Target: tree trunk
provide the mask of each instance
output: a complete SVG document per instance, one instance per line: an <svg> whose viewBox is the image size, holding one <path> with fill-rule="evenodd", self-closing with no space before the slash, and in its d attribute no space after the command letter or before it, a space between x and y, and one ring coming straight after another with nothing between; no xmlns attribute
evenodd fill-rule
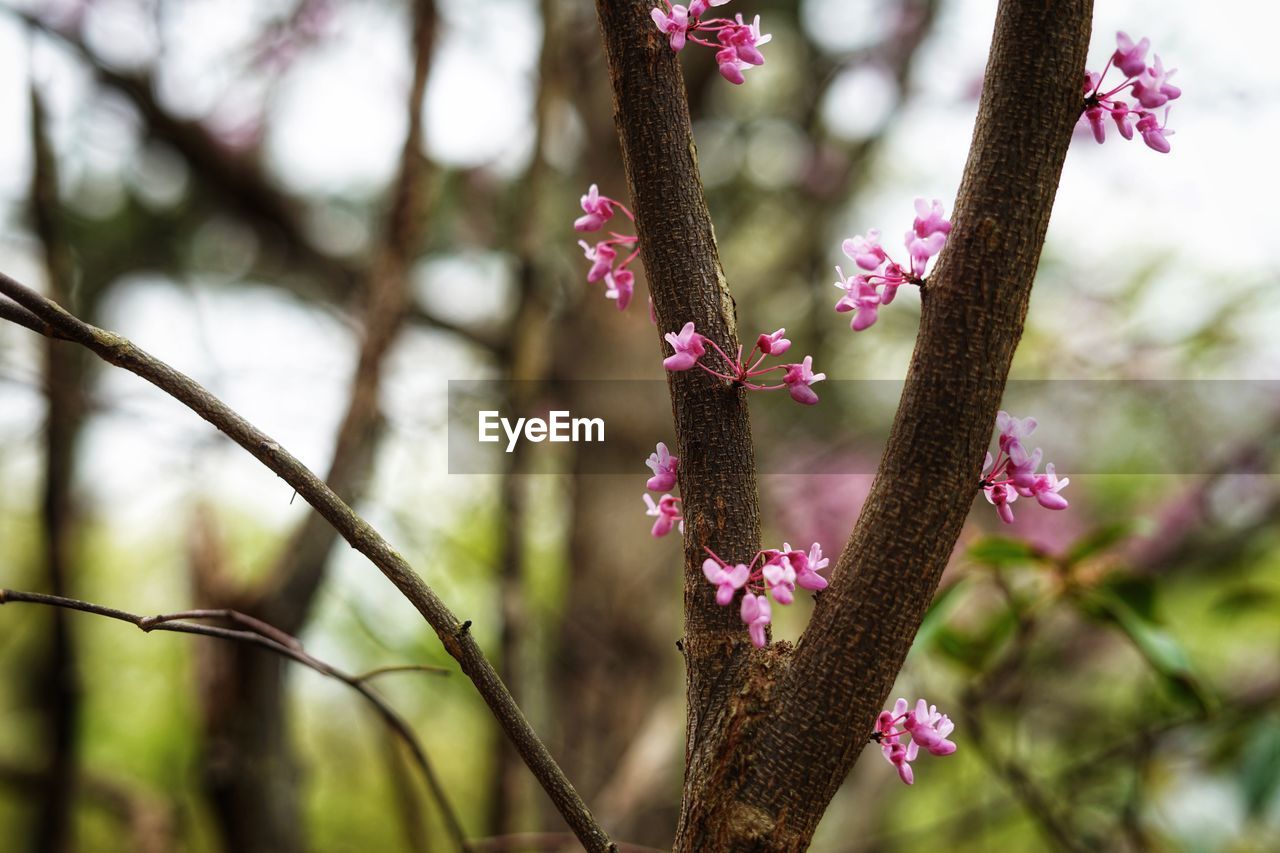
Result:
<svg viewBox="0 0 1280 853"><path fill-rule="evenodd" d="M867 505L797 648L781 644L753 654L733 608L717 608L698 570L705 544L729 561L748 560L757 548L758 518L749 431L741 392L691 372L670 378L681 464L680 482L686 513L686 620L689 699L686 777L677 850L797 850L806 847L826 807L866 743L922 619L979 485L980 468L1024 317L1066 150L1082 107L1081 89L1091 13L1090 0L1056 0L1035 4L1001 2L975 132L947 247L925 289L919 338L890 438ZM697 175L691 130L675 55L648 21L645 0L598 0L621 140L641 237L641 249L662 332L673 331L689 320L721 346L736 346L731 298L725 285Z"/></svg>

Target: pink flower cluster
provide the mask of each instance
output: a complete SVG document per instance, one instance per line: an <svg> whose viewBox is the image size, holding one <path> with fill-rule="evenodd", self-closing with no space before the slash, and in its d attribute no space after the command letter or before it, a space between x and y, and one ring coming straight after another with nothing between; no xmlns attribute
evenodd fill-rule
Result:
<svg viewBox="0 0 1280 853"><path fill-rule="evenodd" d="M983 478L980 483L988 501L994 505L1001 520L1007 524L1014 521L1011 505L1020 496L1029 498L1034 497L1041 506L1053 510L1065 510L1069 504L1059 493L1069 482L1069 478L1058 479L1053 463L1046 464L1044 474L1037 473L1043 454L1039 447L1029 454L1021 442L1036 429L1037 421L1033 418L1018 419L1001 410L997 415L998 443L999 449L995 458L988 452L982 470Z"/></svg>
<svg viewBox="0 0 1280 853"><path fill-rule="evenodd" d="M634 288L634 274L627 268L639 254L638 237L610 231L610 237L591 246L585 241L579 241L585 256L592 264L587 275L587 282L593 283L603 280L606 288L605 296L617 301L619 310L624 310L631 300ZM635 217L626 206L614 199L600 194L597 185L592 184L587 194L581 197L581 205L585 214L574 221L574 229L580 232L592 232L600 230L614 214L614 207L620 210L634 223ZM621 262L617 262L618 246L631 250Z"/></svg>
<svg viewBox="0 0 1280 853"><path fill-rule="evenodd" d="M704 546L710 556L703 564L703 571L708 581L717 587L716 602L722 606L729 606L739 589L745 589L740 606L740 617L747 626L752 643L757 649L766 646L765 630L771 621L770 595L777 604L784 605L792 604L796 587L817 591L826 588L828 580L817 573L829 565L818 543L813 543L809 552L794 550L785 542L781 550L769 549L759 551L748 564L731 565Z"/></svg>
<svg viewBox="0 0 1280 853"><path fill-rule="evenodd" d="M912 711L905 698L898 698L892 711L882 711L878 718L872 739L878 742L887 761L894 765L902 781L908 785L914 784L914 776L910 763L916 759L921 747L935 756L945 756L956 752L956 744L947 738L955 727L949 717L937 711L936 706L928 705L924 699L919 699ZM902 739L910 735L910 743L904 743Z"/></svg>
<svg viewBox="0 0 1280 853"><path fill-rule="evenodd" d="M739 13L733 21L723 18L703 19L710 7L725 5L730 0L691 0L688 6L673 4L666 0L668 11L657 8L651 9L651 16L659 31L668 36L672 51L680 52L688 41L716 50L716 59L721 75L732 84L744 83L744 71L765 61L758 48L771 40L771 35L761 33L759 15L748 25ZM714 34L719 44L693 34L698 32Z"/></svg>
<svg viewBox="0 0 1280 853"><path fill-rule="evenodd" d="M1166 71L1159 56L1155 55L1153 65L1146 64L1146 54L1151 42L1145 37L1136 43L1124 32L1118 32L1116 49L1101 73L1086 71L1084 83L1085 96L1083 114L1097 142L1104 143L1106 135L1106 117L1110 115L1122 137L1128 140L1133 138L1135 127L1147 146L1160 153L1169 153L1170 145L1167 139L1174 132L1167 129L1168 103L1181 95L1181 89L1167 82L1177 69ZM1113 64L1126 77L1120 84L1104 92L1102 81ZM1117 98L1126 88L1137 104L1131 104ZM1163 121L1158 120L1153 110L1166 106Z"/></svg>
<svg viewBox="0 0 1280 853"><path fill-rule="evenodd" d="M709 374L742 386L750 390L775 390L786 388L794 400L805 405L814 405L820 400L810 386L826 378L825 374L812 372L812 356L805 356L802 362L761 368L760 364L769 356L780 356L790 348L792 342L784 337L785 329L781 328L772 333L759 335L755 345L744 360L741 345L735 358L731 358L712 340L696 332L694 322L687 322L679 333L666 333L665 338L675 352L664 360L664 367L670 371L682 371L697 366ZM727 373L712 369L700 361L708 344L718 353L726 366ZM770 385L751 381L777 370L784 371L781 383ZM760 355L752 361L758 349Z"/></svg>
<svg viewBox="0 0 1280 853"><path fill-rule="evenodd" d="M669 494L663 494L656 503L648 493L644 493L643 498L647 507L646 515L656 517L650 534L656 538L666 536L678 522L681 533L685 530L679 504L682 500ZM665 443L659 442L654 453L649 456L646 464L654 474L646 483L646 488L655 492L668 492L676 486L678 465L678 457L671 455Z"/></svg>
<svg viewBox="0 0 1280 853"><path fill-rule="evenodd" d="M835 267L840 280L834 284L846 294L835 305L836 312L856 311L850 326L855 331L865 330L876 322L880 307L891 304L899 287L904 284L922 286L928 261L942 250L952 225L944 216L941 201L935 198L931 203L919 197L915 202L916 216L912 229L905 233L905 244L910 258L909 267L905 268L890 257L880 244L880 231L872 228L866 236L860 235L845 240L842 246L844 252L863 272L847 277L840 266Z"/></svg>

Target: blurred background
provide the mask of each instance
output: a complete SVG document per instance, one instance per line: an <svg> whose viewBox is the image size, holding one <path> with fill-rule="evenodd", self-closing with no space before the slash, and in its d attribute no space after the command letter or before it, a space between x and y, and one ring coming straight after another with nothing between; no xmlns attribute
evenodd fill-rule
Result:
<svg viewBox="0 0 1280 853"><path fill-rule="evenodd" d="M663 379L642 288L624 313L592 286L571 225L588 184L627 200L593 7L568 0L50 0L0 7L0 269L185 371L335 484L472 627L578 789L614 838L653 848L671 844L678 809L683 741L679 542L650 539L640 497L646 472L599 474L569 444L506 456L497 474L449 474L448 380L513 380L511 405L591 409L628 445L674 440L666 406L607 405L571 380ZM1275 12L1254 4L1133 1L1099 4L1089 68L1103 67L1118 29L1151 39L1185 93L1171 111L1172 154L1080 133L1069 155L1014 377L1089 388L1062 415L1100 429L1086 444L1057 432L1086 475L1073 475L1065 514L1020 505L1010 527L980 501L900 680L898 695L927 697L957 720L955 757L920 760L912 789L868 749L819 826L814 850L987 849L1273 850L1280 846L1280 483L1277 473L1280 299L1273 245L1280 117ZM565 829L422 619L366 561L334 539L284 483L185 409L135 377L7 323L0 326L0 587L54 592L147 614L201 607L238 608L299 636L313 654L351 673L404 664L445 666L452 674L395 672L375 684L419 736L463 831L481 850L561 849ZM102 618L17 604L0 607L0 836L11 850L425 850L451 847L447 815L379 717L347 686L248 647L134 629ZM901 379L914 341L919 296L905 290L872 330L855 335L832 309L840 240L878 226L892 250L920 195L954 207L996 4L969 0L737 0L722 11L762 15L767 63L731 87L699 47L682 55L706 188L745 337L779 327L834 380ZM880 444L841 438L885 422L895 398L848 392L824 401L831 437L762 449L765 544L818 542L838 554L865 496ZM1211 408L1231 429L1181 430L1188 407L1101 392L1161 379L1164 396L1239 379ZM787 436L794 406L753 401L759 435ZM805 626L807 599L780 615L774 636L793 640ZM1185 462L1132 464L1133 453L1167 447ZM1056 420L1053 404L1014 413Z"/></svg>

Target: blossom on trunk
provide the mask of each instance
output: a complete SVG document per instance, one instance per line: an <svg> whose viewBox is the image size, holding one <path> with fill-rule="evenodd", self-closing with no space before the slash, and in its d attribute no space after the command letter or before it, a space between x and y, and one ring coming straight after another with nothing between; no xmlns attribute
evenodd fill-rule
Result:
<svg viewBox="0 0 1280 853"><path fill-rule="evenodd" d="M1065 510L1069 504L1059 492L1069 484L1069 478L1059 478L1052 463L1046 464L1044 473L1037 473L1044 454L1040 447L1028 453L1022 442L1037 428L1037 421L1033 418L1018 419L1001 410L996 418L998 451L995 457L987 452L982 471L980 485L988 502L994 506L999 517L1006 525L1015 521L1011 505L1020 497L1034 498L1042 507L1053 510Z"/></svg>
<svg viewBox="0 0 1280 853"><path fill-rule="evenodd" d="M653 476L647 481L646 486L650 491L665 492L675 487L677 481L678 457L671 455L665 443L659 442L656 446L655 452L648 457L646 464L653 472Z"/></svg>
<svg viewBox="0 0 1280 853"><path fill-rule="evenodd" d="M881 711L871 738L878 743L886 760L895 767L901 780L908 785L914 784L914 774L910 763L918 757L921 748L936 756L945 756L954 753L957 747L948 737L955 727L951 720L923 699L918 700L913 711L905 698L898 698L892 710Z"/></svg>
<svg viewBox="0 0 1280 853"><path fill-rule="evenodd" d="M1168 103L1181 96L1181 89L1168 81L1176 69L1165 70L1160 56L1155 54L1153 63L1147 65L1146 56L1150 43L1146 37L1135 43L1127 33L1121 31L1116 34L1117 46L1102 73L1086 71L1083 88L1082 120L1087 123L1096 141L1103 144L1106 138L1106 115L1111 116L1121 136L1127 140L1132 139L1135 125L1145 144L1159 153L1167 153L1172 149L1167 138L1174 132L1167 129ZM1111 67L1117 68L1126 79L1104 91L1104 80ZM1166 105L1165 121L1158 120L1152 110ZM1126 94L1137 102L1132 104L1122 99Z"/></svg>
<svg viewBox="0 0 1280 853"><path fill-rule="evenodd" d="M674 526L678 523L680 531L684 532L684 523L679 506L680 499L668 494L662 496L656 503L647 492L642 495L647 508L645 515L657 517L651 529L651 535L658 539L670 533Z"/></svg>
<svg viewBox="0 0 1280 853"><path fill-rule="evenodd" d="M587 260L592 262L586 277L589 283L605 282L605 297L616 301L619 310L624 310L630 303L634 291L635 275L628 267L639 255L638 237L610 230L608 236L592 245L582 240L578 241ZM582 232L599 231L618 209L634 223L635 218L631 211L620 202L600 193L598 185L592 184L587 193L581 197L581 206L585 213L573 223L575 230ZM627 250L626 256L619 261L620 248Z"/></svg>
<svg viewBox="0 0 1280 853"><path fill-rule="evenodd" d="M842 250L862 272L847 277L840 265L835 268L839 279L834 285L845 292L834 306L837 313L856 312L851 321L853 331L864 331L877 321L880 309L892 302L899 287L908 283L923 287L929 260L942 251L952 227L945 215L941 200L917 198L915 202L916 217L904 238L908 260L906 267L894 261L880 244L880 232L876 229L869 230L866 236L856 235L843 241Z"/></svg>
<svg viewBox="0 0 1280 853"><path fill-rule="evenodd" d="M744 589L741 610L743 620L748 626L750 639L756 647L764 646L764 628L770 621L770 600L784 606L793 603L795 590L799 587L816 591L826 587L827 581L817 573L828 565L828 560L823 558L821 546L815 542L808 553L793 549L785 542L782 549L765 549L757 552L749 563L729 564L708 547L703 549L710 556L703 564L703 571L708 581L717 587L716 602L722 606L729 605L738 589Z"/></svg>
<svg viewBox="0 0 1280 853"><path fill-rule="evenodd" d="M809 386L826 378L825 374L812 372L812 356L805 356L801 364L788 364L760 367L767 357L779 355L789 350L791 342L784 337L785 327L772 333L759 335L751 351L743 357L743 347L738 347L735 357L731 357L711 339L698 333L693 322L687 322L678 333L666 333L665 340L673 347L674 353L664 359L664 367L671 371L689 370L696 366L711 375L751 391L761 391L787 389L795 401L808 405L817 404L818 397ZM707 352L708 345L720 357L719 371L700 360ZM761 378L775 371L784 371L780 383L763 385Z"/></svg>
<svg viewBox="0 0 1280 853"><path fill-rule="evenodd" d="M764 64L765 59L759 48L771 40L771 35L762 33L758 14L749 25L740 13L733 19L704 17L711 7L723 5L730 0L693 0L687 6L664 0L667 10L655 6L650 12L650 17L659 31L667 37L672 51L679 52L690 43L716 50L715 60L723 77L731 83L740 84L744 82L743 71ZM716 41L712 41L700 34L715 37Z"/></svg>

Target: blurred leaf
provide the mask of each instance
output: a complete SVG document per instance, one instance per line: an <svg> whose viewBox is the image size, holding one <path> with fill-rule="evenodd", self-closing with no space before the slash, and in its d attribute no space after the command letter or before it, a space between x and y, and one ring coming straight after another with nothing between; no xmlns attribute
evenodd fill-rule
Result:
<svg viewBox="0 0 1280 853"><path fill-rule="evenodd" d="M914 640L913 648L918 647L924 648L932 642L938 630L944 626L946 618L954 609L960 598L955 592L966 582L962 578L937 592L923 620Z"/></svg>
<svg viewBox="0 0 1280 853"><path fill-rule="evenodd" d="M1275 591L1256 584L1254 585L1238 586L1226 591L1214 601L1212 608L1216 613L1226 616L1233 616L1259 609L1274 608L1279 597Z"/></svg>
<svg viewBox="0 0 1280 853"><path fill-rule="evenodd" d="M1155 622L1149 615L1154 597L1151 584L1147 583L1148 589L1141 593L1143 584L1130 584L1092 590L1085 606L1113 622L1131 641L1151 667L1177 699L1195 706L1200 713L1208 715L1215 709L1216 702L1192 667L1190 660L1182 646L1169 631Z"/></svg>
<svg viewBox="0 0 1280 853"><path fill-rule="evenodd" d="M1156 623L1160 621L1156 615L1156 586L1154 580L1148 577L1126 576L1118 573L1109 577L1101 588L1116 597L1146 621Z"/></svg>
<svg viewBox="0 0 1280 853"><path fill-rule="evenodd" d="M1045 560L1045 554L1026 541L997 536L986 536L976 542L968 548L966 553L969 559L979 564L998 568L1002 568Z"/></svg>
<svg viewBox="0 0 1280 853"><path fill-rule="evenodd" d="M934 636L935 648L945 657L974 673L982 671L996 652L1002 647L1015 628L1016 618L1011 610L1003 609L974 631L966 631L947 625L940 626Z"/></svg>
<svg viewBox="0 0 1280 853"><path fill-rule="evenodd" d="M1087 558L1109 549L1118 542L1126 538L1132 534L1135 526L1132 521L1123 521L1104 525L1092 531L1075 542L1066 554L1065 559L1069 565L1073 565Z"/></svg>
<svg viewBox="0 0 1280 853"><path fill-rule="evenodd" d="M1239 782L1245 801L1247 813L1251 819L1259 819L1265 814L1280 788L1280 718L1266 717L1254 724L1248 735L1240 770Z"/></svg>

